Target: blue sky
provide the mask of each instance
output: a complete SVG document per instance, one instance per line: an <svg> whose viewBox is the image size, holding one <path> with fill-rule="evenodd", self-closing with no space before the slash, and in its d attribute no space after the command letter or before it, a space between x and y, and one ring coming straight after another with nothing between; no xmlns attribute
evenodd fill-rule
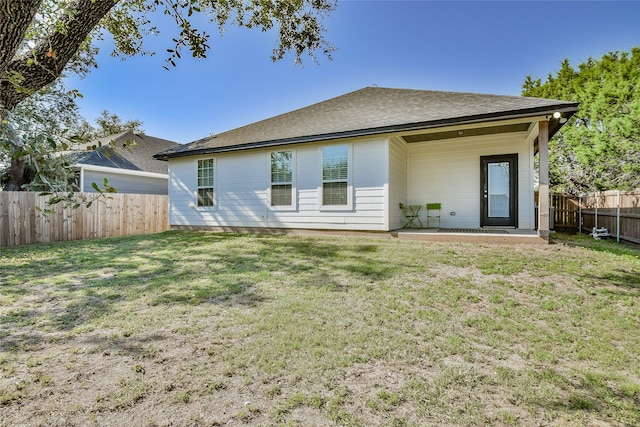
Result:
<svg viewBox="0 0 640 427"><path fill-rule="evenodd" d="M164 69L166 49L172 47L166 40L174 36L172 25L160 25L161 37L146 40L146 47L159 53L154 56L135 57L124 60L110 57L111 47L108 41L102 42L98 65L85 79L69 78L66 83L83 94L80 104L82 114L91 122L105 109L117 114L124 120L137 119L143 121L143 128L147 134L184 143L286 112L368 86L518 95L526 75L543 78L556 71L565 57L575 66L591 57L598 58L608 51L627 51L640 44L640 1L391 1L339 0L337 9L325 22L327 39L337 48L332 61L319 54L319 65L306 57L302 67L294 64L292 55L274 64L269 59L277 41L277 33L230 27L221 39L216 28L210 28L212 50L203 61L184 56L170 72Z"/></svg>

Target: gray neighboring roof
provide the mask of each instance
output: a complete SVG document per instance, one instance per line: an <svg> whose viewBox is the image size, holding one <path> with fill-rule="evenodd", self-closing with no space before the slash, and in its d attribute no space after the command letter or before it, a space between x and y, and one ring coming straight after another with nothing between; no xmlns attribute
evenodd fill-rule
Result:
<svg viewBox="0 0 640 427"><path fill-rule="evenodd" d="M178 147L181 145L175 142L147 135L139 134L135 134L131 132L124 132L122 133L104 137L92 142L92 144L101 144L102 148L89 151L85 150L79 151L74 151L71 155L74 159L74 163L118 168L168 174L168 163L157 160L152 156L157 152ZM115 142L116 149L107 155L105 147L109 145L111 141ZM126 146L126 141L135 142L135 145Z"/></svg>
<svg viewBox="0 0 640 427"><path fill-rule="evenodd" d="M74 164L81 164L132 170L142 170L131 162L125 159L117 153L113 152L108 155L106 154L104 149L98 149L90 151L74 151L67 155L69 163Z"/></svg>
<svg viewBox="0 0 640 427"><path fill-rule="evenodd" d="M264 120L155 154L155 158L165 160L170 158L304 142L319 141L354 136L360 136L430 128L451 125L517 118L535 115L550 114L556 111L565 112L568 117L577 111L578 104L573 102L536 98L466 93L369 87ZM555 133L561 125L552 123L550 132Z"/></svg>

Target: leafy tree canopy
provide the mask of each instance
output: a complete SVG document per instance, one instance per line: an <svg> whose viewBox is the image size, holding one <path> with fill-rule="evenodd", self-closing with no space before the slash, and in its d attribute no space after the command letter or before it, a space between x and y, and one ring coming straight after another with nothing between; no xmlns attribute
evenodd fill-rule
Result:
<svg viewBox="0 0 640 427"><path fill-rule="evenodd" d="M0 188L7 185L10 178L12 158L19 157L25 160L22 179L23 189L48 193L73 191L75 187L75 173L68 161L67 154L72 150L96 149L100 147L90 144L97 139L127 131L142 133L142 122L138 120L129 120L123 123L118 115L104 110L95 121L96 127L89 124L80 114L76 102L77 92L68 90L59 80L24 100L8 113L0 135ZM115 144L107 142L101 147L107 156L117 149Z"/></svg>
<svg viewBox="0 0 640 427"><path fill-rule="evenodd" d="M101 114L95 121L97 128L92 131L89 135L91 140L117 134L128 131L135 133L144 133L142 126L142 121L138 120L129 120L123 123L119 116L106 110L102 110Z"/></svg>
<svg viewBox="0 0 640 427"><path fill-rule="evenodd" d="M93 66L96 52L93 42L108 33L114 38L115 54L128 56L144 53L143 39L158 32L150 18L158 11L172 18L176 25L176 32L172 46L168 46L168 63L173 65L186 49L195 57L203 59L210 48L210 37L205 28L200 28L203 16L221 33L230 24L267 31L273 29L278 31L278 44L272 53L272 60L282 59L288 52L292 52L299 63L306 52L313 58L317 50L329 55L334 48L323 38L324 28L321 20L336 7L334 0L94 0L5 0L0 8L0 104L9 111L23 99L60 77L63 71L85 73Z"/></svg>
<svg viewBox="0 0 640 427"><path fill-rule="evenodd" d="M66 163L64 157L56 154L70 148L71 144L76 141L75 135L82 126L87 126L93 130L80 116L75 99L76 93L67 89L59 81L42 89L19 104L7 114L0 130L0 186L8 185L11 171L10 167L12 159L17 158L25 159L21 179L25 189L36 191L67 191L67 184L73 179L73 173Z"/></svg>
<svg viewBox="0 0 640 427"><path fill-rule="evenodd" d="M26 135L11 129L14 124L8 120L9 113L22 102L51 86L65 73L86 74L95 64L96 48L94 42L109 34L114 38L114 54L128 56L147 53L143 47L144 38L159 32L151 20L159 12L171 18L175 23L175 34L172 45L167 47L167 66L175 66L177 60L186 50L197 58L204 58L210 48L210 35L205 31L212 27L222 34L228 25L278 31L278 43L272 54L272 60L280 60L290 51L299 63L306 52L315 60L315 52L320 51L329 56L334 48L323 38L324 28L321 21L336 7L335 0L3 0L0 4L0 136L10 165L6 190L23 190L24 169L29 161L25 156L31 151L25 144L34 143L38 138L24 139L18 135ZM49 147L51 138L44 132L38 139L48 141ZM210 22L203 26L203 17Z"/></svg>
<svg viewBox="0 0 640 427"><path fill-rule="evenodd" d="M527 75L523 88L522 95L576 101L580 103L579 111L561 130L550 143L550 180L554 191L580 192L613 189L627 189L640 188L640 47L633 47L630 52L610 52L597 59L590 58L575 69L566 59L562 62L560 70L554 75L549 74L545 82Z"/></svg>

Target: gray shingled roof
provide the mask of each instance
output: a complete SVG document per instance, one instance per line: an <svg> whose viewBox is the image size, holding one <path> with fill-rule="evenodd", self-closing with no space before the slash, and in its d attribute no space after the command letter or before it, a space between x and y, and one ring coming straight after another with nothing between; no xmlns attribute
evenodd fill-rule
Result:
<svg viewBox="0 0 640 427"><path fill-rule="evenodd" d="M102 138L92 143L96 144L100 143L104 147L91 151L77 151L72 154L75 163L79 163L100 166L112 167L116 168L168 174L168 163L157 160L152 156L157 152L175 148L181 146L178 143L171 141L147 135L139 134L135 134L131 132L124 132ZM116 150L107 156L105 153L105 148L111 141L115 142ZM125 148L127 140L135 142L135 144Z"/></svg>
<svg viewBox="0 0 640 427"><path fill-rule="evenodd" d="M536 98L449 92L368 87L332 99L209 137L156 154L155 158L162 159L198 154L232 151L250 148L334 139L338 138L431 128L441 126L524 117L561 111L570 115L577 111L578 104L573 102ZM557 125L550 128L554 132L561 126Z"/></svg>
<svg viewBox="0 0 640 427"><path fill-rule="evenodd" d="M68 154L67 155L68 162L72 164L81 164L132 170L142 170L131 162L125 159L115 152L106 154L104 149L95 149L97 150L85 151L74 151Z"/></svg>

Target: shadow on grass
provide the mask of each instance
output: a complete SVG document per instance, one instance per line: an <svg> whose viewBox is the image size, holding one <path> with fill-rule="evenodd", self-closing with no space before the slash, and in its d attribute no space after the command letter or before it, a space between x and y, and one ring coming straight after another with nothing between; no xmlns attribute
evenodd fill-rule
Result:
<svg viewBox="0 0 640 427"><path fill-rule="evenodd" d="M340 242L327 242L320 239L298 238L287 236L222 234L197 232L169 232L154 235L60 243L7 251L6 256L12 258L12 263L0 264L0 274L7 278L0 290L15 300L15 307L0 307L13 315L0 322L0 348L7 349L39 342L52 332L70 331L109 313L114 305L124 301L138 300L150 306L174 304L209 304L253 306L266 300L258 285L265 281L286 286L312 286L332 291L346 291L350 282L381 280L391 276L398 267L375 261L370 255L379 250L375 244L363 244L346 239Z"/></svg>
<svg viewBox="0 0 640 427"><path fill-rule="evenodd" d="M161 333L148 334L133 336L108 336L96 334L81 338L82 347L89 348L91 352L98 352L104 355L125 355L137 358L148 358L156 356L157 352L155 344L163 342L171 338L167 334Z"/></svg>
<svg viewBox="0 0 640 427"><path fill-rule="evenodd" d="M243 257L237 249L231 258L226 259L224 251L215 250L217 245L233 242L236 236L203 234L196 236L186 234L165 233L157 235L63 243L11 250L4 254L14 262L0 264L0 274L4 278L0 290L8 300L0 309L0 346L2 350L37 345L53 333L70 331L110 312L114 304L127 300L144 299L146 304L228 304L249 305L261 302L263 298L255 288L255 282L249 273L259 270L251 256ZM210 268L210 260L215 264L215 269Z"/></svg>
<svg viewBox="0 0 640 427"><path fill-rule="evenodd" d="M37 351L43 347L46 344L43 333L31 331L27 332L18 332L12 333L0 331L0 352L10 352L19 349L24 352L31 351Z"/></svg>
<svg viewBox="0 0 640 427"><path fill-rule="evenodd" d="M391 277L397 270L399 266L378 262L370 256L379 251L378 245L355 243L347 240L329 243L317 240L301 240L274 238L267 236L261 237L271 250L289 257L289 262L284 262L280 266L285 272L296 275L311 270L317 270L322 268L349 273L357 278L363 278L373 280L381 280Z"/></svg>
<svg viewBox="0 0 640 427"><path fill-rule="evenodd" d="M604 253L631 257L640 260L640 245L622 241L619 243L614 240L597 240L588 235L582 234L572 234L558 233L552 237L552 243L557 243L566 244L571 246L575 246L591 250Z"/></svg>
<svg viewBox="0 0 640 427"><path fill-rule="evenodd" d="M640 295L640 272L634 271L630 271L619 269L608 271L602 274L590 275L589 278L597 283L601 286L613 285L614 286L630 292L624 292L627 294L631 294Z"/></svg>
<svg viewBox="0 0 640 427"><path fill-rule="evenodd" d="M609 257L597 255L598 259L602 260L596 264L597 269L597 273L586 273L582 276L600 286L613 286L633 293L640 290L640 245L622 243L618 243L614 241L601 240L597 240L585 235L573 235L559 234L554 239L557 243L561 243L608 255L623 257L623 258L629 260L628 265L636 265L638 269L629 268L631 269L614 268L607 264Z"/></svg>
<svg viewBox="0 0 640 427"><path fill-rule="evenodd" d="M626 393L610 385L618 383L605 375L595 374L577 375L570 379L560 374L553 372L554 383L564 391L562 399L556 398L544 399L538 398L532 399L543 411L552 409L562 413L576 414L573 418L577 420L584 419L585 414L590 413L596 418L602 421L608 421L606 415L618 411L623 412L628 425L637 425L640 420L640 400L635 390Z"/></svg>

